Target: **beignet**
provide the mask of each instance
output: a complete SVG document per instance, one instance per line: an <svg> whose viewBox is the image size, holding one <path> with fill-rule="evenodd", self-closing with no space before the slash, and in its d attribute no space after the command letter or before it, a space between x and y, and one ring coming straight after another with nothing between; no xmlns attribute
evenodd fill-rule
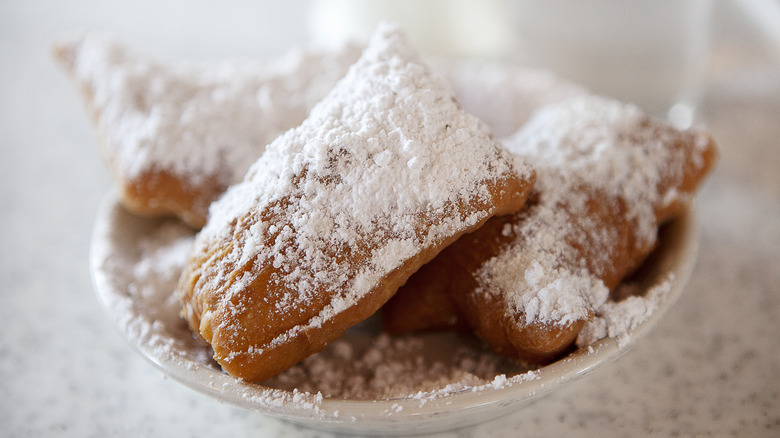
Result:
<svg viewBox="0 0 780 438"><path fill-rule="evenodd" d="M473 231L494 215L517 211L527 198L535 176L532 170L502 148L482 122L463 111L449 93L447 85L423 64L398 28L383 24L374 34L360 59L300 126L275 139L243 180L212 205L208 222L196 237L193 252L182 276L177 292L183 304L183 313L193 330L212 346L215 358L227 373L253 382L267 379L326 346L354 324L370 316L386 302L413 272L466 232Z"/></svg>
<svg viewBox="0 0 780 438"><path fill-rule="evenodd" d="M266 145L281 133L301 123L313 105L326 95L361 53L351 44L332 50L299 50L267 62L246 62L232 61L206 65L182 65L164 64L138 53L111 39L93 34L85 34L59 41L54 47L55 57L81 90L87 108L98 131L101 152L118 187L123 205L132 212L148 216L176 215L197 229L205 223L209 205L232 184L241 180L248 168L262 153Z"/></svg>
<svg viewBox="0 0 780 438"><path fill-rule="evenodd" d="M680 213L714 163L716 153L713 140L703 132L678 130L646 116L635 106L596 96L583 96L544 107L517 133L503 142L508 149L536 167L538 180L526 208L510 216L493 218L477 231L461 238L411 278L383 311L386 328L396 333L461 324L460 317L497 352L514 358L543 363L554 358L570 346L583 326L607 299L610 290L641 264L655 245L660 224ZM457 314L443 314L455 308Z"/></svg>

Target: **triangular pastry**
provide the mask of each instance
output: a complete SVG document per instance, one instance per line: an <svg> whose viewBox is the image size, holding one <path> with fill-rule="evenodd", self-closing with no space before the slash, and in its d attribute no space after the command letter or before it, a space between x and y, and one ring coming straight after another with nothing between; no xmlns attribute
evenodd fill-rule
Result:
<svg viewBox="0 0 780 438"><path fill-rule="evenodd" d="M660 121L649 118L635 106L596 96L582 96L544 107L514 135L504 141L506 147L537 169L537 182L527 206L515 215L493 218L475 232L460 239L412 277L383 310L387 329L396 333L460 325L464 321L496 351L504 355L533 362L548 362L570 346L582 328L606 301L610 290L641 264L655 246L659 225L680 213L716 160L716 148L709 134L696 131L678 131Z"/></svg>
<svg viewBox="0 0 780 438"><path fill-rule="evenodd" d="M261 155L267 143L283 132L301 123L314 104L327 94L361 53L358 48L348 45L330 50L299 50L267 62L223 62L214 64L184 65L165 64L133 51L112 39L94 34L84 34L60 40L54 47L55 57L80 88L99 135L101 151L118 186L123 204L132 212L148 216L177 215L195 228L205 224L208 207L230 185L241 180L248 167Z"/></svg>
<svg viewBox="0 0 780 438"><path fill-rule="evenodd" d="M190 326L213 346L215 358L229 374L251 381L265 380L324 347L351 326L375 313L416 270L462 234L475 230L493 215L515 212L523 205L535 177L531 169L505 151L482 122L461 110L443 80L431 73L395 26L383 25L375 32L361 58L300 126L278 137L249 171L244 181L230 188L224 197L212 205L209 221L196 238L193 251L177 290Z"/></svg>

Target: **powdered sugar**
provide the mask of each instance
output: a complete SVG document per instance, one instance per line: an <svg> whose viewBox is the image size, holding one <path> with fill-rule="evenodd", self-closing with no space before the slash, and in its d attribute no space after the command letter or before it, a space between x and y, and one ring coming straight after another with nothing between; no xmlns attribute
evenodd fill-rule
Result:
<svg viewBox="0 0 780 438"><path fill-rule="evenodd" d="M58 41L57 47L75 78L87 92L106 153L114 170L122 180L133 179L150 170L164 170L195 183L211 178L225 186L240 180L250 164L261 155L266 144L284 131L298 124L306 117L308 110L328 92L359 54L358 48L347 46L334 50L292 51L282 58L264 62L231 61L206 65L167 65L136 53L111 39L92 33Z"/></svg>
<svg viewBox="0 0 780 438"><path fill-rule="evenodd" d="M140 228L140 219L133 217L120 208L114 206L105 213L104 221L96 230L92 248L92 259L96 285L117 326L129 337L131 342L153 352L156 357L167 360L188 359L205 363L211 363L211 354L200 344L194 342L190 331L186 324L179 316L180 304L173 293L193 240L192 229L178 222L167 221ZM116 282L123 285L121 289L116 290Z"/></svg>
<svg viewBox="0 0 780 438"><path fill-rule="evenodd" d="M571 205L574 200L566 199L574 187L583 186L598 187L607 197L625 200L626 214L633 225L638 246L646 246L655 238L657 227L654 211L660 205L668 204L685 195L672 188L665 192L659 192L661 181L665 179L680 180L683 167L688 159L701 160L701 142L706 136L696 136L698 150L690 152L675 146L677 133L671 129L658 127L658 122L651 122L637 106L598 96L582 96L541 108L530 122L505 142L506 146L523 157L528 157L540 169L553 169L555 177L543 177L536 184L545 196Z"/></svg>
<svg viewBox="0 0 780 438"><path fill-rule="evenodd" d="M613 255L620 241L632 242L628 251L643 253L654 245L659 224L654 213L659 206L680 200L681 193L671 190L659 194L662 179L675 177L685 163L685 151L674 148L675 140L671 132L649 124L645 115L635 106L596 96L581 96L542 108L513 136L505 140L505 145L537 168L538 201L519 214L514 227L504 230L504 234L517 236L513 244L496 257L484 263L477 274L480 286L477 292L501 295L512 313L523 316L527 323L537 322L564 325L587 318L608 301L608 289L600 279L611 267ZM590 201L599 203L607 203L611 216L623 216L630 229L628 237L618 235L621 226L602 226L604 218L592 213Z"/></svg>
<svg viewBox="0 0 780 438"><path fill-rule="evenodd" d="M547 237L536 234L529 234L526 240L514 247L485 262L477 273L482 293L504 293L509 308L514 313L521 316L528 325L538 321L564 326L575 321L588 318L592 308L600 305L607 299L608 289L583 268L573 271L560 265L560 259L555 249L563 252L563 246L557 243L544 247L536 246ZM534 222L532 210L528 216L529 228Z"/></svg>
<svg viewBox="0 0 780 438"><path fill-rule="evenodd" d="M267 391L259 392L250 387L243 395L244 399L248 401L259 405L271 407L280 407L292 405L300 408L310 410L318 414L323 398L323 394L319 392L313 393L303 392L294 387L291 391Z"/></svg>
<svg viewBox="0 0 780 438"><path fill-rule="evenodd" d="M517 373L525 375L522 368L501 357L485 353L474 339L451 333L433 333L402 337L395 337L359 328L333 343L323 352L313 356L265 383L272 386L287 389L297 388L306 392L321 391L327 394L338 394L344 398L361 400L372 399L416 398L421 400L432 397L488 386L495 388L508 384Z"/></svg>
<svg viewBox="0 0 780 438"><path fill-rule="evenodd" d="M629 283L621 284L618 289L633 289L626 291L617 290L615 296L625 295L623 299L616 301L610 300L599 307L595 318L587 323L580 333L576 342L578 346L585 346L590 345L601 339L608 337L617 339L620 347L627 345L631 340L631 333L636 327L649 319L667 297L671 289L671 285L674 280L674 275L670 273L668 277L644 291L635 290L636 285Z"/></svg>

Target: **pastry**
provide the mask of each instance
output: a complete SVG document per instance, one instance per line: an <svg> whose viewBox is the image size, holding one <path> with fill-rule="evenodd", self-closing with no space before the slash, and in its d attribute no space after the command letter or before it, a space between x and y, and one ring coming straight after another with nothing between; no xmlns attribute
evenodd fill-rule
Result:
<svg viewBox="0 0 780 438"><path fill-rule="evenodd" d="M268 62L226 62L210 65L168 65L136 53L112 39L92 34L83 34L56 42L54 49L55 57L80 88L99 135L101 152L118 187L124 206L132 212L149 216L176 215L197 229L205 223L208 207L230 185L241 180L250 164L261 155L266 144L285 131L301 123L312 106L328 92L360 54L359 49L350 45L332 50L298 50Z"/></svg>
<svg viewBox="0 0 780 438"><path fill-rule="evenodd" d="M522 211L506 217L495 217L474 233L464 236L416 274L383 309L386 328L396 333L467 323L495 351L510 357L536 363L551 361L572 344L582 327L608 298L609 291L641 264L655 246L659 225L680 213L714 163L716 152L711 136L697 131L678 131L660 121L649 118L636 107L598 96L582 96L544 107L514 135L504 141L506 147L536 168L538 179L530 200Z"/></svg>
<svg viewBox="0 0 780 438"><path fill-rule="evenodd" d="M211 207L208 222L198 234L177 290L189 326L213 347L215 360L231 375L255 382L270 378L337 339L347 328L375 313L417 269L466 232L474 231L492 216L513 213L522 207L534 181L534 172L496 142L486 125L460 108L443 79L431 73L395 26L381 25L360 58L333 90L313 108L305 122L274 140L240 183L233 186Z"/></svg>

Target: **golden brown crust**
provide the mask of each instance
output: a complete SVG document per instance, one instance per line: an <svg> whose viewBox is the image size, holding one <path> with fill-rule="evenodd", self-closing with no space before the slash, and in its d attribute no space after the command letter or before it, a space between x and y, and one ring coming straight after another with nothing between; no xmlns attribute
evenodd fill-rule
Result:
<svg viewBox="0 0 780 438"><path fill-rule="evenodd" d="M345 330L376 312L414 272L463 234L479 228L484 220L427 247L390 272L356 303L316 325L306 324L321 315L343 291L312 285L315 289L306 301L287 306L284 312L278 312L278 303L298 294L300 285L290 281L284 269L274 267L271 259L259 264L254 260L242 266L227 266L231 277L216 290L208 284L218 272L225 270L224 259L220 255L230 252L233 246L247 244L240 240L244 230L261 220L266 221L281 229L290 224L266 211L258 217L246 217L236 224L234 234L239 240L206 244L208 251L197 255L188 263L179 286L180 297L185 304L185 316L193 329L212 345L216 359L229 374L251 381L262 381L275 375L308 356L321 350L331 342L342 335ZM466 216L480 209L488 209L491 214L505 214L520 208L529 194L533 180L511 176L490 185L491 200L475 206L464 206L458 209L458 213ZM366 254L378 249L383 243L366 235L364 246L334 249L333 257L355 267L363 265ZM251 282L231 292L229 304L222 299L245 274L252 277ZM441 219L432 215L417 219L421 234L425 234L424 227ZM283 252L299 253L300 249L281 248ZM266 239L273 240L274 236L270 235Z"/></svg>
<svg viewBox="0 0 780 438"><path fill-rule="evenodd" d="M150 170L142 173L139 177L125 181L120 187L120 194L123 205L131 212L139 215L151 217L164 216L173 216L178 217L194 228L199 229L206 223L210 201L216 199L227 187L212 177L198 183L173 175L169 172Z"/></svg>

